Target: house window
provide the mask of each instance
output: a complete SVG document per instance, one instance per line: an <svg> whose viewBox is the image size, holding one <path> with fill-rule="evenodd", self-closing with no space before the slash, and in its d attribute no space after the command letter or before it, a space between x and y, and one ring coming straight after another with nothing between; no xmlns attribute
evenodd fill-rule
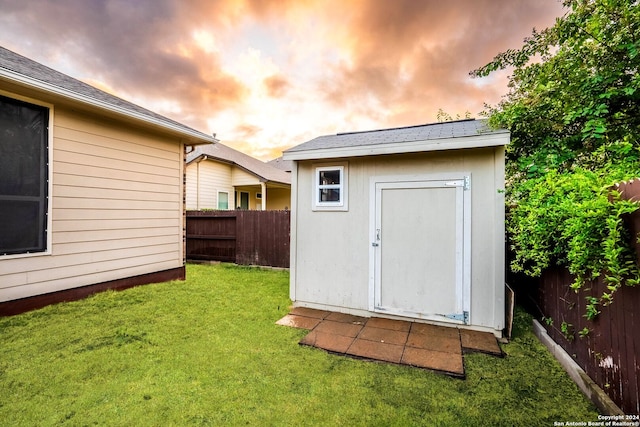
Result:
<svg viewBox="0 0 640 427"><path fill-rule="evenodd" d="M325 166L315 167L314 190L314 210L347 210L347 183L346 164Z"/></svg>
<svg viewBox="0 0 640 427"><path fill-rule="evenodd" d="M21 254L47 251L48 197L48 142L49 108L5 97L0 95L0 255Z"/></svg>
<svg viewBox="0 0 640 427"><path fill-rule="evenodd" d="M229 208L229 196L228 192L218 192L218 199L217 208L221 210L228 210Z"/></svg>

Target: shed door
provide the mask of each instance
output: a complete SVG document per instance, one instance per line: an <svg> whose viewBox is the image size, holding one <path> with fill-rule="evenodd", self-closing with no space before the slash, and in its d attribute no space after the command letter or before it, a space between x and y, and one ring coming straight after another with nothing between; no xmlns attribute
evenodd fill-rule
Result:
<svg viewBox="0 0 640 427"><path fill-rule="evenodd" d="M469 178L461 175L460 179L442 179L411 181L373 182L375 196L375 208L372 234L373 288L373 311L406 316L459 323L467 323L469 316L469 265L468 261L469 231L468 205L470 200L467 194Z"/></svg>

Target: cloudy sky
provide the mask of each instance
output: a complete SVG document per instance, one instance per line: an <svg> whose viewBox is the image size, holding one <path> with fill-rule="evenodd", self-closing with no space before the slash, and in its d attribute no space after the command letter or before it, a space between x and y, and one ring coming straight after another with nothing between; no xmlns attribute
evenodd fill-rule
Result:
<svg viewBox="0 0 640 427"><path fill-rule="evenodd" d="M496 104L507 91L505 72L483 79L470 79L468 72L490 61L497 52L519 47L532 30L548 27L565 12L558 0L53 0L0 0L0 44L11 50L206 133L216 133L221 142L266 161L279 156L282 150L320 135L435 122L439 108L455 117L469 111L474 118L483 110L483 103Z"/></svg>

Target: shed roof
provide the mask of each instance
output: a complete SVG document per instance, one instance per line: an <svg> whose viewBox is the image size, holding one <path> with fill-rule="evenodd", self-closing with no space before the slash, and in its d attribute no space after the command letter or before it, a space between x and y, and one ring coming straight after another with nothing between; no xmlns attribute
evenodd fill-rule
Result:
<svg viewBox="0 0 640 427"><path fill-rule="evenodd" d="M191 163L201 157L206 156L227 163L235 164L250 173L257 176L262 181L267 182L275 182L285 184L291 184L291 177L289 173L274 167L268 164L218 142L214 144L197 146L194 150L187 154L187 163Z"/></svg>
<svg viewBox="0 0 640 427"><path fill-rule="evenodd" d="M463 120L358 132L350 132L321 136L284 151L283 160L299 160L402 153L445 150L505 145L509 143L509 131L504 129L491 129L486 120L467 119Z"/></svg>
<svg viewBox="0 0 640 427"><path fill-rule="evenodd" d="M176 133L187 139L191 143L210 143L216 141L213 137L115 96L94 87L0 46L0 81L6 80L16 84L68 99L122 117Z"/></svg>

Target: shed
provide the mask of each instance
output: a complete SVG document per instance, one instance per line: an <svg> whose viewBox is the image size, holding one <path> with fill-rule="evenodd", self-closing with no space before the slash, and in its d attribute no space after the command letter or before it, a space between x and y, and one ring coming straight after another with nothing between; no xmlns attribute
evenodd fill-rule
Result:
<svg viewBox="0 0 640 427"><path fill-rule="evenodd" d="M60 301L77 299L104 289L121 288L185 277L184 229L185 225L184 207L185 148L192 145L214 143L214 138L86 84L4 48L0 47L0 315L8 315Z"/></svg>
<svg viewBox="0 0 640 427"><path fill-rule="evenodd" d="M510 137L509 131L490 129L485 121L472 119L406 127L321 136L285 151L282 158L294 161L292 173L291 260L290 297L296 306L343 312L357 315L399 318L487 331L500 336L505 325L504 148Z"/></svg>

